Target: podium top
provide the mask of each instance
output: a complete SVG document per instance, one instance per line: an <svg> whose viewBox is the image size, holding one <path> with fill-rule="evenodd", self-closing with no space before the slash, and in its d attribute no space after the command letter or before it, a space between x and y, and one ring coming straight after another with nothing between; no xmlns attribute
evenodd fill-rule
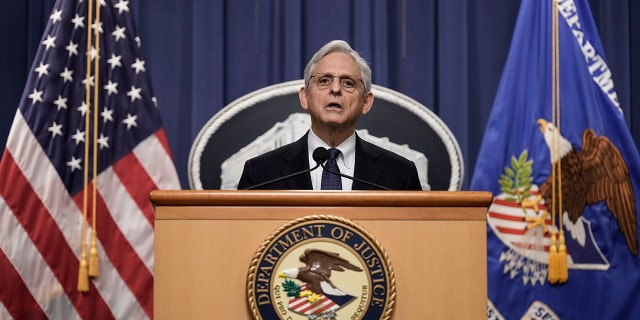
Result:
<svg viewBox="0 0 640 320"><path fill-rule="evenodd" d="M344 206L357 207L482 207L488 208L492 200L492 193L484 191L322 191L300 190L266 190L262 191L254 190L156 190L151 192L150 199L154 206L268 206L272 205L285 206L303 206L326 207Z"/></svg>

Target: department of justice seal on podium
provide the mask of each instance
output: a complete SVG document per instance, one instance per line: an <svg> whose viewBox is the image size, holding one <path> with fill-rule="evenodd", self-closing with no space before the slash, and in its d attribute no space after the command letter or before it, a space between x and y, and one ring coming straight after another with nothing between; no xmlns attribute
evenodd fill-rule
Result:
<svg viewBox="0 0 640 320"><path fill-rule="evenodd" d="M311 215L293 220L280 227L262 243L251 262L247 282L247 298L252 315L256 319L324 320L353 319L390 319L395 301L395 281L393 269L385 251L369 232L353 222L342 217L327 215Z"/></svg>

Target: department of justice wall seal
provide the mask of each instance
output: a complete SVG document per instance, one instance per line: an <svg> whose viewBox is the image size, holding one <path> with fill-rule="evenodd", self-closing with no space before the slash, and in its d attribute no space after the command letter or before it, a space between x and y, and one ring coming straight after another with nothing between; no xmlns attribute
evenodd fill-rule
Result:
<svg viewBox="0 0 640 320"><path fill-rule="evenodd" d="M313 215L292 220L278 229L265 240L256 252L249 268L247 286L247 298L252 315L256 319L319 320L356 319L390 319L395 301L395 279L393 270L387 254L378 242L363 228L347 219L329 215Z"/></svg>

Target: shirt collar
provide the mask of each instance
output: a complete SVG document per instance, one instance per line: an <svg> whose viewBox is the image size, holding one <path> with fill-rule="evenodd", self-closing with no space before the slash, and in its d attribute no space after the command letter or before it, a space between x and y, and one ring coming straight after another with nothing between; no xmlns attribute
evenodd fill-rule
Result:
<svg viewBox="0 0 640 320"><path fill-rule="evenodd" d="M343 165L347 168L351 170L354 168L355 160L355 152L356 136L355 132L350 136L338 146L336 148L340 150L341 154L338 158L338 162ZM308 151L310 162L310 167L315 166L315 162L312 155L314 150L319 147L323 147L328 149L331 148L328 144L321 140L313 131L314 130L309 130L308 141Z"/></svg>

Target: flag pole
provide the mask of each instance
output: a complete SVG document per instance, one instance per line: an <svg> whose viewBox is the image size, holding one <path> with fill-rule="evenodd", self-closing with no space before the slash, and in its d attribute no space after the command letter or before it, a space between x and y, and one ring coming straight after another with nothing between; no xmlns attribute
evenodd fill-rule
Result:
<svg viewBox="0 0 640 320"><path fill-rule="evenodd" d="M98 157L97 150L98 119L99 101L99 71L100 35L99 31L100 13L100 5L97 1L96 6L95 33L96 31L95 46L96 54L94 58L94 66L95 80L93 100L94 101L93 132L93 161L92 179L93 183L92 194L92 229L89 265L88 275L92 277L97 277L99 274L99 262L97 246L96 214L97 210L97 162Z"/></svg>
<svg viewBox="0 0 640 320"><path fill-rule="evenodd" d="M559 130L557 116L557 84L556 82L558 70L558 66L556 63L557 48L558 42L556 41L557 37L557 0L552 0L552 8L551 13L552 23L551 34L552 62L551 60L552 74L551 85L552 123L555 128L552 138L550 152L552 167L552 184L551 182L552 190L551 197L552 201L551 212L551 219L553 227L551 232L549 252L548 273L548 281L553 284L557 283L559 278L557 264L558 266L557 230L557 199L558 179L557 165L560 160L558 146Z"/></svg>
<svg viewBox="0 0 640 320"><path fill-rule="evenodd" d="M568 277L566 248L563 227L563 205L562 164L560 160L560 137L561 127L560 78L560 64L559 60L560 52L559 42L558 9L558 0L554 0L554 13L553 18L555 22L554 33L554 60L553 62L555 70L554 86L555 94L555 109L557 126L556 145L556 153L558 157L557 166L557 179L558 183L557 187L558 197L557 195L558 209L557 213L558 223L558 252L557 267L558 283L565 283Z"/></svg>
<svg viewBox="0 0 640 320"><path fill-rule="evenodd" d="M84 172L83 213L83 222L81 230L81 256L78 279L77 290L84 293L89 291L89 281L88 270L86 237L87 221L87 205L88 167L85 161ZM90 126L89 116L91 108L90 107L90 84L91 66L90 55L87 56L85 88L85 104L87 109L85 112L85 149L84 147L85 160L89 158L89 148ZM92 10L93 0L88 0L88 26L93 19ZM90 54L90 51L92 39L92 34L90 30L87 30L87 54Z"/></svg>
<svg viewBox="0 0 640 320"><path fill-rule="evenodd" d="M560 96L560 82L559 77L560 73L559 54L558 0L552 0L552 82L552 123L555 128L552 139L551 155L552 163L552 206L551 211L552 223L554 227L550 239L548 274L548 279L551 284L560 284L566 282L568 277L567 261L567 257L562 218L563 213L562 200L562 184L560 138L561 127Z"/></svg>

